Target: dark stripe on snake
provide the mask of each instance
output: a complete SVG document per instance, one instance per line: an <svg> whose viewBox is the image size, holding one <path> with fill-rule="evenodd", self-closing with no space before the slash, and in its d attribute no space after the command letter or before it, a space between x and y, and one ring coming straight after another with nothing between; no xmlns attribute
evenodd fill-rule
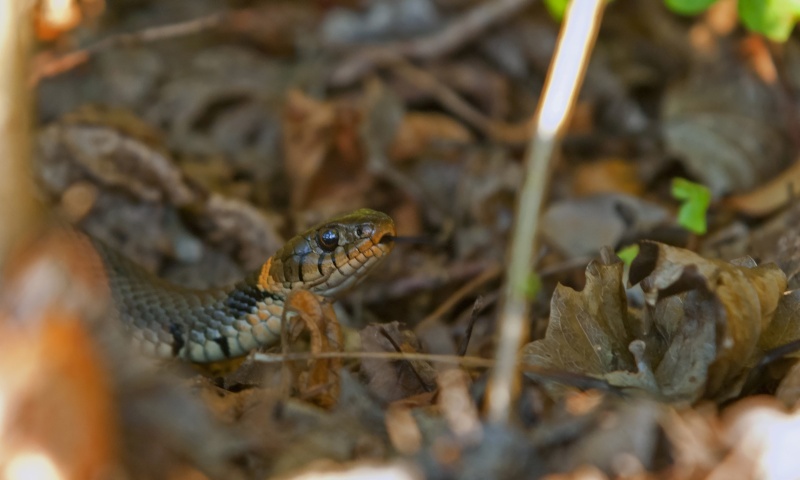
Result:
<svg viewBox="0 0 800 480"><path fill-rule="evenodd" d="M231 355L230 349L227 337L218 337L213 339L213 341L219 345L223 353L226 358L229 358Z"/></svg>
<svg viewBox="0 0 800 480"><path fill-rule="evenodd" d="M180 350L184 347L185 343L181 329L178 324L173 322L169 326L169 331L173 338L172 351L172 356L178 356Z"/></svg>

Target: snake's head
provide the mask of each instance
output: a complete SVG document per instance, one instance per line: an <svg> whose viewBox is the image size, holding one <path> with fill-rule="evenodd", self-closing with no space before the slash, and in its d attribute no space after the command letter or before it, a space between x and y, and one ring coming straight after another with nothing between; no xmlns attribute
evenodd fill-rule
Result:
<svg viewBox="0 0 800 480"><path fill-rule="evenodd" d="M302 288L324 297L332 298L360 282L393 248L395 233L394 221L384 213L368 209L360 209L353 212L330 219L293 238L271 258L267 278L262 277L262 287L267 288L280 288L287 290Z"/></svg>

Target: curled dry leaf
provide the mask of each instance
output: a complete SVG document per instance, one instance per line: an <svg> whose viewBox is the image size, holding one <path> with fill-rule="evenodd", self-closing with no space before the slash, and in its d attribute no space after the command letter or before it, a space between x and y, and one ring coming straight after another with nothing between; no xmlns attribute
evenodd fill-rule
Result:
<svg viewBox="0 0 800 480"><path fill-rule="evenodd" d="M529 343L523 350L526 360L532 364L602 377L612 385L644 390L666 401L680 403L693 402L704 396L722 401L739 394L749 372L758 362L766 349L788 337L792 338L784 324L794 318L792 303L781 304L786 283L785 275L774 265L756 266L752 260L736 264L706 259L690 251L653 242L642 242L640 254L631 266L630 279L634 283L641 281L648 307L640 314L628 310L622 279L622 264L618 261L593 262L587 267L585 288L581 293L559 285L551 301L551 319L544 339Z"/></svg>
<svg viewBox="0 0 800 480"><path fill-rule="evenodd" d="M522 350L526 362L534 365L601 377L615 371L635 371L635 359L626 349L640 330L639 319L628 313L624 287L622 283L623 263L617 258L591 262L586 269L586 285L581 293L562 285L557 286L551 300L551 316L544 339L527 344Z"/></svg>
<svg viewBox="0 0 800 480"><path fill-rule="evenodd" d="M786 286L786 276L775 264L756 266L752 259L746 259L737 265L719 260L704 259L691 251L644 241L639 255L632 264L630 278L632 283L641 280L652 313L657 312L660 298L683 294L659 318L654 315L652 319L659 333L674 332L696 324L707 336L714 332L701 348L709 353L713 352L713 361L709 364L705 388L705 395L720 400L738 395L749 370L756 365L763 351L758 345L762 335L768 330Z"/></svg>
<svg viewBox="0 0 800 480"><path fill-rule="evenodd" d="M707 71L708 67L699 67L688 82L673 87L665 94L663 129L667 150L678 157L687 169L712 191L715 198L727 193L741 192L753 188L777 173L787 164L788 141L778 120L781 116L774 114L779 107L772 92L756 78L741 70L727 71Z"/></svg>

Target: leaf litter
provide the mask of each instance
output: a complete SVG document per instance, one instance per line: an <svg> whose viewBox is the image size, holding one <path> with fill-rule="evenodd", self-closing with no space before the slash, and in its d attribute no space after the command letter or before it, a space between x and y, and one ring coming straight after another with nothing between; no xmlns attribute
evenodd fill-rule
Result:
<svg viewBox="0 0 800 480"><path fill-rule="evenodd" d="M94 457L55 455L70 479L75 467L118 472L127 478L311 478L314 474L397 478L792 478L776 453L796 442L800 297L795 289L800 255L792 190L795 107L781 101L800 85L795 75L797 39L766 59L785 66L783 83L767 82L738 52L753 42L736 30L710 38L700 51L698 32L723 12L678 22L658 1L612 2L557 166L537 265L544 287L533 301L532 338L520 352L527 373L514 403L514 423L496 426L483 420L482 404L495 351L496 307L515 199L522 178L521 153L559 28L534 1L226 2L205 0L176 8L148 0L109 4L98 22L64 35L65 43L41 42L36 175L52 210L173 283L204 287L236 280L258 266L294 232L342 210L371 206L393 215L401 235L427 235L426 243L397 247L384 266L335 310L307 304L287 325L287 341L272 351L252 353L231 370L202 373L177 365L152 365L130 352L102 314L91 308L78 314L90 323L46 315L38 322L4 294L0 338L49 345L36 391L105 405L92 413L84 406L62 403L93 435ZM675 176L710 186L709 236L688 234L677 223L679 204L668 194ZM37 280L35 263L5 277L27 284L45 306L47 301L75 303ZM85 375L58 378L46 364L71 355L62 345L96 345L83 357L70 358ZM88 49L79 65L58 62L65 45L113 40ZM66 452L64 438L27 429L31 446ZM195 18L190 34L159 37L158 25ZM23 388L13 412L53 409ZM40 350L16 350L12 361L0 363L1 378L16 378L14 366ZM612 250L639 241L640 253L629 269ZM46 258L52 244L27 258ZM100 288L88 306L103 304Z"/></svg>

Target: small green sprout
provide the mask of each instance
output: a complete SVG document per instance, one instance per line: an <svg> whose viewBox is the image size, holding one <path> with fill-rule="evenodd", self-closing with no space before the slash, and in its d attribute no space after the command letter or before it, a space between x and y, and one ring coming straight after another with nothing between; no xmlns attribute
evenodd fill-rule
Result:
<svg viewBox="0 0 800 480"><path fill-rule="evenodd" d="M676 199L682 201L678 214L678 223L688 230L701 236L707 232L707 225L706 216L708 208L710 204L711 194L708 188L703 185L681 178L674 178L672 184L672 196Z"/></svg>
<svg viewBox="0 0 800 480"><path fill-rule="evenodd" d="M616 252L616 255L623 261L625 265L629 267L638 254L640 249L638 244L633 244L622 248Z"/></svg>
<svg viewBox="0 0 800 480"><path fill-rule="evenodd" d="M800 17L800 0L738 0L738 13L741 23L750 30L761 34L773 41L786 42ZM673 12L684 15L696 15L702 13L718 0L663 0L667 7ZM569 0L545 0L544 3L551 16L559 22L563 19Z"/></svg>

